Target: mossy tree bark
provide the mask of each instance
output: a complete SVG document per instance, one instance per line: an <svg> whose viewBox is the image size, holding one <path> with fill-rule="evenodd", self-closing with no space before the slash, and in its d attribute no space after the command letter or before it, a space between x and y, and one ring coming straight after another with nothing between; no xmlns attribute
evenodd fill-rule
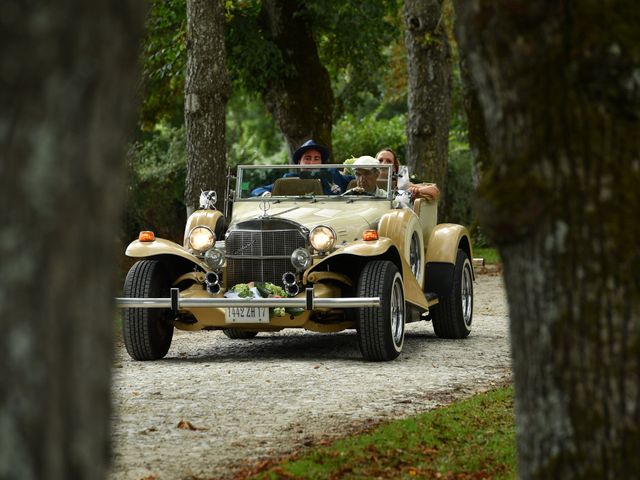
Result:
<svg viewBox="0 0 640 480"><path fill-rule="evenodd" d="M477 188L483 171L488 168L491 160L487 135L482 108L479 102L477 87L474 82L469 71L468 60L464 57L465 52L460 50L460 62L459 60L460 72L463 88L463 105L467 119L468 137L469 144L473 159L473 186Z"/></svg>
<svg viewBox="0 0 640 480"><path fill-rule="evenodd" d="M525 0L457 0L458 32L483 111L492 159L482 178L479 191L481 223L499 245L510 309L520 478L633 478L640 472L640 252L637 245L640 234L640 89L640 14L635 1L593 2L549 2Z"/></svg>
<svg viewBox="0 0 640 480"><path fill-rule="evenodd" d="M202 190L215 190L218 195L218 205L223 199L226 186L226 167L225 122L226 106L229 90L224 33L224 5L222 0L187 0L187 66L185 76L185 116L187 171L185 194L185 205L189 214L198 207L199 196Z"/></svg>
<svg viewBox="0 0 640 480"><path fill-rule="evenodd" d="M263 95L267 108L275 119L288 145L290 156L299 145L310 138L331 148L332 119L334 104L334 97L328 72L321 62L311 27L304 14L304 3L297 0L263 0L260 20L264 26L265 37L276 45L288 69L282 71L278 78L265 87Z"/></svg>
<svg viewBox="0 0 640 480"><path fill-rule="evenodd" d="M405 40L408 56L408 71L409 87L408 92L407 163L421 180L437 183L442 192L441 199L445 198L448 158L448 143L451 102L451 74L450 51L442 9L443 0L405 0L403 13L406 33Z"/></svg>
<svg viewBox="0 0 640 480"><path fill-rule="evenodd" d="M3 370L0 385L0 478L97 479L106 477L109 458L110 378L115 311L113 307L116 247L115 242L124 194L124 160L126 139L135 126L138 47L143 31L144 2L62 0L54 3L9 1L0 5L0 116L0 226L0 364Z"/></svg>

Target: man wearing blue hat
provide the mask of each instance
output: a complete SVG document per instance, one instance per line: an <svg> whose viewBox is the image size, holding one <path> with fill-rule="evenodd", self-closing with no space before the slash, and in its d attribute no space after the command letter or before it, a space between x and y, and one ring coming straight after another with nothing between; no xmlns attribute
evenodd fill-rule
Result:
<svg viewBox="0 0 640 480"><path fill-rule="evenodd" d="M320 178L322 185L324 194L329 195L334 195L343 193L346 189L349 182L354 177L342 175L336 168L302 172L309 175L309 178ZM327 163L329 158L329 151L326 146L317 143L311 139L302 144L293 154L292 159L292 164L307 165L320 164ZM259 196L270 195L273 188L273 184L255 188L251 193L252 196ZM298 174L288 173L283 176L286 177L296 176Z"/></svg>

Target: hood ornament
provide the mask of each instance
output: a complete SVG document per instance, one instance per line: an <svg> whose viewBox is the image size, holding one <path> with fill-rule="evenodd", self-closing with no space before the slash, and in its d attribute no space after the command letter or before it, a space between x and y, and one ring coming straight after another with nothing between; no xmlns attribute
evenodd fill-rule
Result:
<svg viewBox="0 0 640 480"><path fill-rule="evenodd" d="M260 203L260 207L259 207L262 211L263 212L262 217L264 217L268 216L267 213L268 211L271 207L271 203L267 201L263 201Z"/></svg>

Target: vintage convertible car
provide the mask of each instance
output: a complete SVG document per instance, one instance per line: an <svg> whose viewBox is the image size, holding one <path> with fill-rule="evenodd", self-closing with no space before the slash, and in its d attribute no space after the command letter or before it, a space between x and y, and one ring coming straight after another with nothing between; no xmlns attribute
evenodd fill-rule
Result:
<svg viewBox="0 0 640 480"><path fill-rule="evenodd" d="M472 246L467 228L456 224L437 224L437 205L420 199L410 203L398 201L390 170L377 197L355 189L339 194L325 195L326 185L345 165L309 165L305 166L239 166L228 183L223 212L215 208L216 192L202 192L200 208L188 218L182 246L144 231L126 250L126 255L139 258L126 277L123 297L115 300L123 309L122 331L127 351L135 360L161 359L170 348L174 327L183 330L221 329L230 339L248 339L260 332L272 332L287 328L302 328L315 332L334 332L355 328L362 356L369 361L389 361L402 352L406 322L432 321L436 335L445 338L463 338L469 335L472 324L473 290ZM252 196L256 188L268 184L271 196Z"/></svg>

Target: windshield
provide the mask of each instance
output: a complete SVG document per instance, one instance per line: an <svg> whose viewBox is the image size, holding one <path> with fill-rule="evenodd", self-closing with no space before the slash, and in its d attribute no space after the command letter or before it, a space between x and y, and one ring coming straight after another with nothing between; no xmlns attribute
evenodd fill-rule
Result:
<svg viewBox="0 0 640 480"><path fill-rule="evenodd" d="M236 183L235 199L254 199L271 196L276 197L315 198L338 199L342 198L357 199L392 199L391 172L392 165L381 165L377 168L360 168L356 171L353 167L343 164L323 164L321 165L299 165L259 166L240 165L237 172Z"/></svg>

